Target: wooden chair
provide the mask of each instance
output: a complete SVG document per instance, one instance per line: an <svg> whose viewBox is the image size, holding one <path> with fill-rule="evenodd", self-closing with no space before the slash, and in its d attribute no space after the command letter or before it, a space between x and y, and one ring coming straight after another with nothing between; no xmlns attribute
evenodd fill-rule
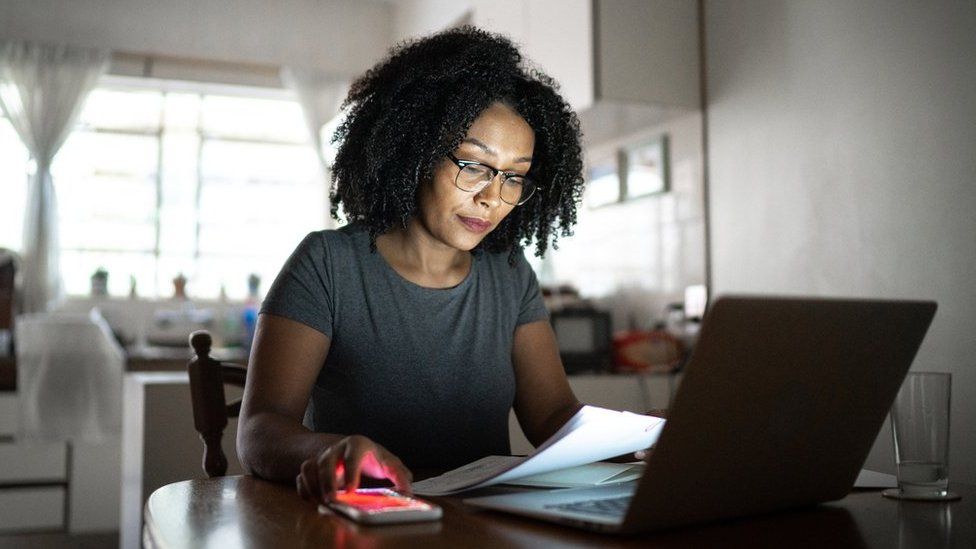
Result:
<svg viewBox="0 0 976 549"><path fill-rule="evenodd" d="M209 477L223 476L227 472L228 462L221 446L221 439L229 418L235 418L239 416L241 405L240 399L228 404L225 397L224 383L244 387L246 376L246 368L240 365L221 362L210 357L212 337L206 330L192 332L189 339L190 344L196 355L188 364L194 424L204 444L202 467Z"/></svg>
<svg viewBox="0 0 976 549"><path fill-rule="evenodd" d="M12 255L0 247L0 357L5 357L13 353L13 344L12 331L14 327L15 305L15 263Z"/></svg>
<svg viewBox="0 0 976 549"><path fill-rule="evenodd" d="M15 265L12 253L0 247L0 391L17 391L17 377L16 362L13 357L15 355L13 331L14 324L13 320L16 313L15 302Z"/></svg>

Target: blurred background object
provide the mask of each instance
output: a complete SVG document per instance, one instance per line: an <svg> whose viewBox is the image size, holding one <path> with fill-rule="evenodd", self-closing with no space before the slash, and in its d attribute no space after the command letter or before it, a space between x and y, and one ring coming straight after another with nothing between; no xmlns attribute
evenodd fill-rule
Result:
<svg viewBox="0 0 976 549"><path fill-rule="evenodd" d="M13 330L16 298L15 289L16 267L16 254L10 250L0 248L0 358L7 357L13 354Z"/></svg>
<svg viewBox="0 0 976 549"><path fill-rule="evenodd" d="M125 367L125 353L115 338L108 324L96 308L86 314L58 313L32 313L17 317L17 355L21 409L20 436L32 439L82 440L96 442L119 435L121 424L121 394L122 378Z"/></svg>

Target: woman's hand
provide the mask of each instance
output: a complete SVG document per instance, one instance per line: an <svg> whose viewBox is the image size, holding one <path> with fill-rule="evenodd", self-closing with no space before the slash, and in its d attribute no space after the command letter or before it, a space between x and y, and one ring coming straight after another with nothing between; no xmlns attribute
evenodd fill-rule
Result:
<svg viewBox="0 0 976 549"><path fill-rule="evenodd" d="M324 504L335 500L337 489L354 490L358 488L361 474L376 478L386 478L393 482L397 491L407 494L411 491L412 474L397 457L380 445L365 436L353 435L342 439L315 456L304 461L301 465L300 472L296 479L298 493L304 499Z"/></svg>

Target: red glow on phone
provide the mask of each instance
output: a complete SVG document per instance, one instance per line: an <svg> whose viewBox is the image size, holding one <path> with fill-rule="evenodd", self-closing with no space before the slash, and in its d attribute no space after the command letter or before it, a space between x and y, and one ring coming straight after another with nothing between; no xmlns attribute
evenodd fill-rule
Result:
<svg viewBox="0 0 976 549"><path fill-rule="evenodd" d="M367 511L394 508L426 508L427 504L399 496L365 491L347 492L338 492L336 498L338 503L355 507Z"/></svg>

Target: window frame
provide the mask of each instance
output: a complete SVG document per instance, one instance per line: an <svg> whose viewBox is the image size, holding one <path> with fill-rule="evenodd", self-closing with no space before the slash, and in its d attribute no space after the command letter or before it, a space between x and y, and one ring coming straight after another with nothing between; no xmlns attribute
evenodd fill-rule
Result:
<svg viewBox="0 0 976 549"><path fill-rule="evenodd" d="M266 88L114 75L101 76L94 89L119 92L151 92L159 94L160 106L158 122L154 126L141 129L104 127L79 120L71 132L72 137L77 132L123 136L149 137L155 140L155 173L151 180L155 190L155 200L152 207L152 219L153 243L151 248L122 249L73 243L69 246L60 245L60 253L81 256L88 254L111 254L150 257L153 265L152 288L140 288L144 298L165 298L165 280L162 272L164 262L182 257L191 258L194 271L202 260L240 260L250 258L235 251L202 253L201 232L205 222L201 213L201 198L207 181L203 173L204 150L208 145L217 142L306 147L318 159L313 140L308 135L299 141L268 136L261 138L227 135L212 131L204 126L203 103L208 96L237 97L251 99L267 99L294 102L301 106L294 92L283 88ZM194 213L193 241L184 255L163 249L166 177L164 156L165 138L168 132L181 131L188 132L196 138L194 187L192 191L193 200L191 208ZM195 95L199 103L197 119L193 127L176 130L167 127L165 106L168 96L174 93ZM311 179L296 183L296 189L309 181L319 189L323 198L321 218L314 221L316 228L326 228L329 224L327 197L329 185L327 167L318 165L315 176ZM64 219L65 207L62 203L59 213L59 222ZM219 296L206 294L197 297L208 299ZM69 296L84 296L76 290ZM267 253L256 253L254 257L264 257ZM240 273L242 281L248 273ZM113 220L121 223L121 218ZM0 117L7 118L3 112Z"/></svg>

